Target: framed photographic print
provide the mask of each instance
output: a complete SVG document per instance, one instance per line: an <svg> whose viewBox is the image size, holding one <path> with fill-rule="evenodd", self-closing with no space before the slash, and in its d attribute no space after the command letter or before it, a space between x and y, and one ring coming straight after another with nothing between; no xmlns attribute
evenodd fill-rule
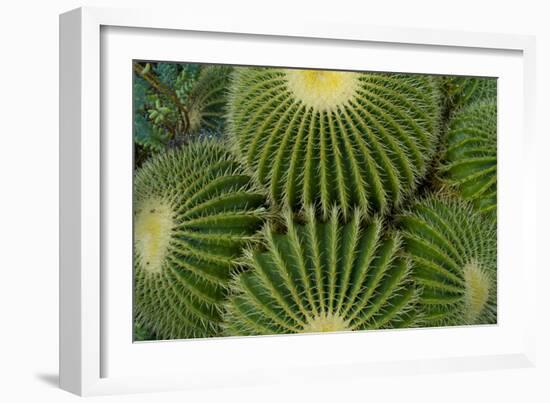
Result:
<svg viewBox="0 0 550 403"><path fill-rule="evenodd" d="M533 39L525 36L379 28L308 21L286 27L243 20L177 19L168 13L85 8L61 15L61 145L60 383L63 388L82 395L253 384L291 380L296 374L311 379L385 372L390 374L530 366L535 358L531 318L535 272L534 255L525 235L535 226L529 185L534 48Z"/></svg>

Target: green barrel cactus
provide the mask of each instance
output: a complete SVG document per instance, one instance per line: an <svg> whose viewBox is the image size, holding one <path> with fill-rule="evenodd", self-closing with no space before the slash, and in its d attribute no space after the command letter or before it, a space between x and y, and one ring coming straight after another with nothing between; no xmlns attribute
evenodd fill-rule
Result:
<svg viewBox="0 0 550 403"><path fill-rule="evenodd" d="M246 254L249 269L239 274L233 282L233 291L228 302L225 324L227 335L252 335L342 331L411 326L416 322L414 303L417 297L417 291L411 279L408 261L400 257L400 238L394 234L387 236L382 235L382 221L376 217L369 223L362 222L361 214L355 210L347 224L340 224L338 210L333 208L326 223L317 221L313 208L306 208L306 224L295 223L288 212L286 219L286 230L284 234L277 233L267 225L264 232L265 249L248 250Z"/></svg>
<svg viewBox="0 0 550 403"><path fill-rule="evenodd" d="M241 165L229 153L222 143L204 141L190 144L181 149L164 154L148 161L134 175L134 306L136 323L152 331L158 338L167 339L214 336L219 334L222 308L235 261L261 225L265 216L264 197L255 187Z"/></svg>
<svg viewBox="0 0 550 403"><path fill-rule="evenodd" d="M426 325L435 326L482 324L496 323L496 271L497 259L496 229L493 223L462 200L438 196L430 196L422 200L415 202L409 211L398 217L405 250L412 261L414 277L423 290L420 299Z"/></svg>
<svg viewBox="0 0 550 403"><path fill-rule="evenodd" d="M433 154L438 130L440 110L438 86L431 76L266 68L240 68L235 71L229 97L228 116L228 129L238 154L254 174L259 182L267 188L272 202L296 211L313 204L326 220L333 205L338 205L345 218L357 207L370 212L383 212L401 202L406 194L410 192L425 172L427 163Z"/></svg>
<svg viewBox="0 0 550 403"><path fill-rule="evenodd" d="M197 80L193 85L192 89L189 95L188 106L190 133L196 133L201 131L216 132L224 131L224 126L225 106L227 102L227 96L230 77L233 69L231 66L215 65L204 67L200 72Z"/></svg>
<svg viewBox="0 0 550 403"><path fill-rule="evenodd" d="M485 101L472 104L455 114L450 123L444 146L443 162L440 168L440 174L450 186L456 188L463 198L472 202L479 211L496 213L497 203L497 107L495 101Z"/></svg>
<svg viewBox="0 0 550 403"><path fill-rule="evenodd" d="M497 92L497 78L491 78L469 77L451 76L441 77L442 93L449 107L453 110L457 110L479 101L486 100L496 100Z"/></svg>

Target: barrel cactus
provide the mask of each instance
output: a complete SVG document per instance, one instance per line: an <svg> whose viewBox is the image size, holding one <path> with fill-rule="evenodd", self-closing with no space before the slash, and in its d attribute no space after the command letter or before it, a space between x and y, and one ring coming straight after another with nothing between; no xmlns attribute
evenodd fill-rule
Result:
<svg viewBox="0 0 550 403"><path fill-rule="evenodd" d="M189 129L191 133L196 133L201 131L216 132L224 131L224 123L225 107L227 100L227 95L230 75L233 69L231 66L215 65L203 67L199 74L197 81L195 82L189 95L189 106L188 111L190 128Z"/></svg>
<svg viewBox="0 0 550 403"><path fill-rule="evenodd" d="M274 204L301 211L305 205L313 205L325 220L330 214L331 207L337 204L346 219L356 207L368 212L384 212L401 202L424 174L427 163L434 151L439 119L439 102L438 87L431 76L333 71L266 68L238 68L234 75L229 97L228 114L228 127L237 153L264 187Z"/></svg>
<svg viewBox="0 0 550 403"><path fill-rule="evenodd" d="M460 111L451 119L448 133L445 139L443 161L440 170L441 175L451 187L455 187L463 198L472 202L479 211L496 213L497 201L497 106L493 100L474 103Z"/></svg>
<svg viewBox="0 0 550 403"><path fill-rule="evenodd" d="M470 77L452 76L445 76L441 78L442 92L449 107L453 110L457 110L479 101L486 100L496 100L497 90L497 78Z"/></svg>
<svg viewBox="0 0 550 403"><path fill-rule="evenodd" d="M414 277L423 289L420 299L420 303L425 315L424 319L429 326L483 324L496 323L496 230L493 222L474 210L470 205L463 201L441 196L429 196L423 200L415 202L410 210L398 217L405 249L412 261Z"/></svg>
<svg viewBox="0 0 550 403"><path fill-rule="evenodd" d="M136 322L149 329L159 338L166 339L213 336L219 334L221 319L221 310L234 264L244 246L251 241L254 233L262 224L265 214L263 194L256 189L249 177L221 143L207 142L190 143L185 148L165 153L150 160L136 172L134 182L134 302Z"/></svg>
<svg viewBox="0 0 550 403"><path fill-rule="evenodd" d="M342 331L411 326L417 319L413 308L417 292L411 280L408 261L399 256L400 240L395 234L386 236L382 233L382 221L377 218L368 223L363 221L358 211L354 211L346 224L339 223L339 211L333 207L326 223L318 221L312 208L305 208L307 219L305 224L296 223L288 213L285 219L286 231L280 235L268 226L264 232L265 249L249 250L246 255L249 269L236 277L228 304L225 325L227 333L231 335L252 335Z"/></svg>

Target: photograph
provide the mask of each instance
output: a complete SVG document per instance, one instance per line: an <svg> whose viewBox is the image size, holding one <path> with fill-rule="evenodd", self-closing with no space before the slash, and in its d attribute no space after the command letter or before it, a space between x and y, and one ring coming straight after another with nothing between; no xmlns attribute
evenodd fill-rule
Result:
<svg viewBox="0 0 550 403"><path fill-rule="evenodd" d="M497 77L452 76L405 73L223 65L165 61L133 60L132 102L133 124L133 336L134 342L236 336L258 336L497 324Z"/></svg>

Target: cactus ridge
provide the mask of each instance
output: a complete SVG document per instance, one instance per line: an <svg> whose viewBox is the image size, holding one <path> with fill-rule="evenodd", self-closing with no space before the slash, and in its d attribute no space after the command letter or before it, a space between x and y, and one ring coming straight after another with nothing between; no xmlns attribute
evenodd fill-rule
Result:
<svg viewBox="0 0 550 403"><path fill-rule="evenodd" d="M264 248L249 249L245 252L248 269L234 277L224 325L228 335L257 335L358 330L407 326L417 323L418 319L413 309L417 296L417 291L411 279L408 261L399 255L400 239L394 234L387 236L382 233L382 220L376 217L369 223L364 223L360 212L355 209L346 225L341 223L341 214L337 208L332 208L326 223L318 220L312 207L305 207L306 224L296 223L289 212L285 216L286 230L283 234L275 232L270 225L265 226L263 232Z"/></svg>
<svg viewBox="0 0 550 403"><path fill-rule="evenodd" d="M439 119L438 91L433 79L427 76L391 74L340 72L313 70L291 70L267 68L241 68L235 70L229 96L228 127L237 153L257 179L267 190L272 203L296 211L313 204L326 220L333 206L338 205L344 218L348 218L356 207L373 213L382 212L400 203L406 194L410 193L425 172L427 163L434 151Z"/></svg>
<svg viewBox="0 0 550 403"><path fill-rule="evenodd" d="M451 120L445 142L445 150L443 158L443 163L440 169L441 176L446 179L448 184L456 188L463 198L472 202L479 211L496 213L497 201L497 107L495 101L483 101L472 104L455 114Z"/></svg>
<svg viewBox="0 0 550 403"><path fill-rule="evenodd" d="M215 336L219 334L222 308L227 292L232 270L243 248L253 241L254 234L261 226L265 217L264 196L223 144L205 141L188 144L185 148L166 153L150 160L136 172L134 180L134 292L136 321L162 338L169 339Z"/></svg>
<svg viewBox="0 0 550 403"><path fill-rule="evenodd" d="M496 229L493 222L474 210L472 206L461 200L433 195L417 202L398 218L405 249L411 260L415 279L423 288L420 298L420 305L425 314L424 319L428 325L435 326L481 324L496 323Z"/></svg>

